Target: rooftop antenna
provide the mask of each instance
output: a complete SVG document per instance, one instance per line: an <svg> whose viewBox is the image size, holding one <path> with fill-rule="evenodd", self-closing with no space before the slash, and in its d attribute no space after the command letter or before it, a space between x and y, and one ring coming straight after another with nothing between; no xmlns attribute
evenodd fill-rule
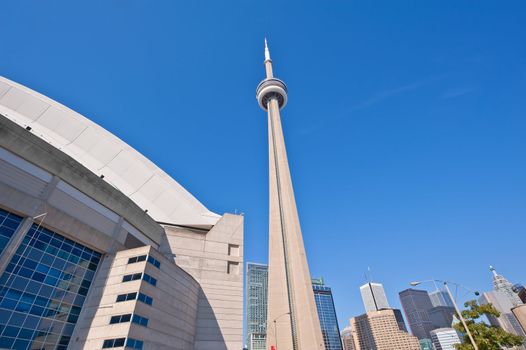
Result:
<svg viewBox="0 0 526 350"><path fill-rule="evenodd" d="M268 46L267 40L266 37L264 40L265 44L265 62L267 61L271 61L270 54Z"/></svg>

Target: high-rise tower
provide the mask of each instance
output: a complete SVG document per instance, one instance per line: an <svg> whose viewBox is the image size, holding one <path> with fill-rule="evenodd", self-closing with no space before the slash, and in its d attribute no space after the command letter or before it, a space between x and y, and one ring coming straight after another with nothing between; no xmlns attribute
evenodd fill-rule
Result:
<svg viewBox="0 0 526 350"><path fill-rule="evenodd" d="M266 350L267 306L267 300L268 266L266 265L248 262L246 270L246 310L247 344L249 350Z"/></svg>
<svg viewBox="0 0 526 350"><path fill-rule="evenodd" d="M266 78L258 85L256 96L260 106L268 113L269 149L269 265L268 282L267 348L274 346L277 350L300 350L325 349L313 293L308 265L297 211L280 118L280 110L287 104L287 88L283 81L274 78L269 50L265 39L265 60Z"/></svg>
<svg viewBox="0 0 526 350"><path fill-rule="evenodd" d="M523 304L522 300L520 299L518 295L513 289L513 284L507 280L504 276L498 274L493 266L490 266L490 270L493 275L493 283L495 291L503 292L507 297L513 306L518 306Z"/></svg>
<svg viewBox="0 0 526 350"><path fill-rule="evenodd" d="M331 288L325 284L323 278L319 278L317 279L312 279L312 284L315 301L317 307L321 330L326 350L343 350L343 349L334 302Z"/></svg>
<svg viewBox="0 0 526 350"><path fill-rule="evenodd" d="M389 308L389 306L385 293L384 289L382 284L369 282L360 287L360 291L366 312L375 311L379 311L380 309L384 309Z"/></svg>

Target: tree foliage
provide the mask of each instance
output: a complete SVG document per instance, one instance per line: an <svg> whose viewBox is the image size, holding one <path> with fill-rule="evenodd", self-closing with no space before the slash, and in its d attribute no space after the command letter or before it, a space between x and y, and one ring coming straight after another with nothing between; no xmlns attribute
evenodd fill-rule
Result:
<svg viewBox="0 0 526 350"><path fill-rule="evenodd" d="M491 304L480 305L474 300L465 303L464 305L467 309L462 311L462 315L479 349L480 350L499 350L516 346L521 346L525 342L523 338L507 332L500 327L490 326L479 319L485 315L489 316L500 317L500 312ZM455 345L458 350L474 350L469 338L465 331L464 327L461 322L453 326L456 330L464 335L464 343Z"/></svg>

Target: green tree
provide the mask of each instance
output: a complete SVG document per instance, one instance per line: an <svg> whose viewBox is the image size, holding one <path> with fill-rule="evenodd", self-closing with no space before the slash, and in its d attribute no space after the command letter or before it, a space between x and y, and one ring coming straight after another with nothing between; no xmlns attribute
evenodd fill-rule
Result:
<svg viewBox="0 0 526 350"><path fill-rule="evenodd" d="M481 316L488 315L499 317L501 313L495 309L492 304L479 305L475 300L465 302L464 306L468 309L462 311L462 315L479 349L480 350L499 350L506 348L523 345L524 340L522 337L509 333L499 327L491 326L480 320ZM453 326L458 331L464 334L464 343L455 345L458 350L475 350L469 339L461 322Z"/></svg>

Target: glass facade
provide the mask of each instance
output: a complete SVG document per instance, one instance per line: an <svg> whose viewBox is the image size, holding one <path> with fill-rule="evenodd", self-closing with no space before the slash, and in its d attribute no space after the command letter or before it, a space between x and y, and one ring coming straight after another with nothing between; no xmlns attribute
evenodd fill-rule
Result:
<svg viewBox="0 0 526 350"><path fill-rule="evenodd" d="M319 319L326 350L343 350L343 346L341 341L336 313L333 300L331 288L323 284L323 279L313 280L313 289L315 301L317 308Z"/></svg>
<svg viewBox="0 0 526 350"><path fill-rule="evenodd" d="M262 350L266 349L266 336L267 314L268 273L268 266L266 265L251 263L247 263L246 288L246 305L247 337L247 343L250 350Z"/></svg>
<svg viewBox="0 0 526 350"><path fill-rule="evenodd" d="M33 224L0 278L0 348L13 349L66 350L101 257L101 254L45 228Z"/></svg>
<svg viewBox="0 0 526 350"><path fill-rule="evenodd" d="M1 209L0 210L0 255L7 245L9 241L20 224L22 220L22 218L18 216Z"/></svg>

